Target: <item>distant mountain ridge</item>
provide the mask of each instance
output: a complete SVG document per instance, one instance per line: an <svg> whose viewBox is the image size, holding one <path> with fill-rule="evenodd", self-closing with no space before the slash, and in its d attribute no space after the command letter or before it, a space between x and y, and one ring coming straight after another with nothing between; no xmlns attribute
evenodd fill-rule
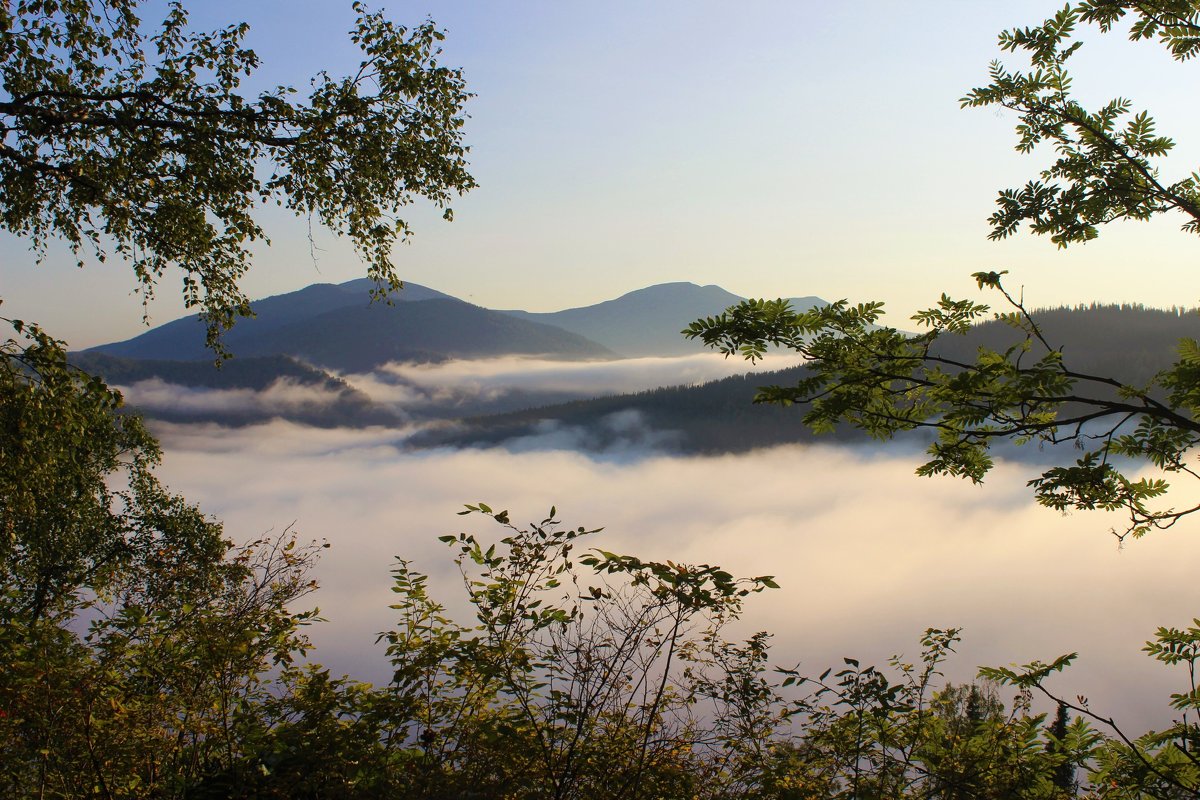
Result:
<svg viewBox="0 0 1200 800"><path fill-rule="evenodd" d="M471 304L417 284L407 284L391 304L369 301L369 281L362 279L338 285L317 284L298 291L252 302L255 317L239 321L225 336L225 345L235 357L292 356L329 369L345 372L368 371L391 361L429 362L451 358L477 358L506 355L530 355L580 359L617 357L612 351L577 334L548 325L522 320ZM127 341L94 347L90 351L123 358L169 360L212 360L213 355L204 345L204 325L196 316L168 323Z"/></svg>
<svg viewBox="0 0 1200 800"><path fill-rule="evenodd" d="M503 312L525 320L550 324L581 335L625 356L676 356L702 352L705 348L700 342L686 339L679 333L693 320L717 314L745 299L714 285L702 286L687 282L674 282L655 285L627 293L617 298L588 306L541 313L512 310ZM802 310L826 303L817 296L791 298L793 309Z"/></svg>
<svg viewBox="0 0 1200 800"><path fill-rule="evenodd" d="M695 319L716 314L745 299L718 287L679 282L650 286L598 304L546 313L489 310L413 282L392 297L395 303L369 302L370 280L360 279L341 284L315 284L297 291L252 301L254 317L241 320L224 336L225 347L237 357L292 356L335 371L367 371L390 361L420 362L515 355L576 359L609 359L632 356L673 356L702 352L700 343L684 339L680 331ZM160 325L132 339L93 347L90 351L120 358L180 361L211 360L214 356L205 346L205 325L195 316ZM818 297L793 298L793 306L799 309L825 303Z"/></svg>
<svg viewBox="0 0 1200 800"><path fill-rule="evenodd" d="M391 305L368 300L372 281L361 279L341 284L318 284L251 302L256 316L239 321L226 335L225 344L234 357L217 370L212 352L205 347L205 327L196 316L172 321L126 341L110 343L71 356L73 362L116 385L130 388L130 401L152 418L246 424L278 416L314 425L386 425L413 420L450 419L543 406L591 396L585 388L502 387L487 393L419 386L393 375L377 373L374 379L393 386L392 393L406 397L404 409L373 400L338 376L374 372L389 362L427 363L447 360L518 356L571 360L613 360L630 355L672 356L700 351L699 343L685 341L679 331L694 319L718 313L744 299L718 287L679 282L648 287L590 306L545 314L488 310L419 284L407 283ZM824 302L811 296L793 302L801 308ZM172 396L183 398L182 405L171 407ZM306 387L307 394L285 388Z"/></svg>
<svg viewBox="0 0 1200 800"><path fill-rule="evenodd" d="M803 409L753 405L754 388L769 383L795 383L805 368L732 377L698 386L666 386L638 393L583 399L585 390L541 389L517 384L481 392L468 388L414 383L399 375L377 372L371 381L387 383L400 402L360 391L353 382L312 365L319 361L336 361L344 373L367 372L379 358L444 359L454 353L502 351L520 341L537 350L570 342L612 353L574 333L470 305L428 289L424 300L373 308L384 313L364 315L355 303L324 311L321 299L337 286L302 289L294 307L272 297L259 334L219 371L213 367L211 353L193 361L120 358L97 351L73 354L72 361L117 385L136 388L129 401L154 419L248 424L278 417L316 426L434 424L411 438L410 447L553 446L547 432L564 433L557 440L577 449L602 451L644 434L635 447L686 453L737 452L792 442L818 441L802 423ZM1180 338L1200 339L1200 315L1126 306L1095 306L1039 310L1034 315L1049 342L1062 346L1066 365L1074 371L1112 377L1133 385L1144 384L1175 359ZM959 361L973 360L979 346L1001 351L1022 339L1022 333L994 320L974 327L966 336L946 336L936 345L938 354ZM291 355L252 353L285 347L306 353L302 361ZM859 432L844 428L833 440L862 440ZM360 353L355 344L364 338L375 343ZM392 338L406 324L413 332ZM172 406L175 395L187 402ZM150 337L157 346L167 340Z"/></svg>

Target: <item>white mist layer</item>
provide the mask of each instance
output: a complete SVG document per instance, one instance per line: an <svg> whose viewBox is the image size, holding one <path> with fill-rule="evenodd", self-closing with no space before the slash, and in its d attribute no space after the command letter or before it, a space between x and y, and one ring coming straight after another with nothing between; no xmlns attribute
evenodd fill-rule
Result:
<svg viewBox="0 0 1200 800"><path fill-rule="evenodd" d="M224 521L229 536L244 540L294 523L303 536L332 542L316 573L323 587L314 598L328 622L314 627L315 658L335 670L376 681L386 680L388 668L373 640L391 621L388 567L399 554L430 575L434 593L452 608L462 611L457 576L438 535L466 530L500 535L494 523L455 516L465 503L481 501L511 511L515 521L542 518L553 503L568 526L605 527L595 545L650 558L719 564L738 575L774 575L783 588L749 598L740 634L762 629L775 633L774 662L817 673L848 655L879 665L893 652L919 657L918 637L926 627L964 627L964 640L946 673L954 681L970 680L978 666L1044 660L1077 650L1081 659L1052 684L1069 697L1086 694L1096 708L1143 727L1168 721L1167 694L1182 689L1184 677L1148 659L1139 649L1159 625L1186 626L1200 607L1200 584L1195 579L1200 533L1192 521L1119 547L1107 531L1122 519L1098 514L1063 516L1035 505L1024 485L1034 467L1000 463L982 487L953 479L920 479L912 474L916 460L836 447L784 447L737 456L594 461L572 452L439 451L405 455L394 446L404 434L387 430L319 430L278 422L234 430L211 426L162 426L165 482Z"/></svg>
<svg viewBox="0 0 1200 800"><path fill-rule="evenodd" d="M169 383L159 378L152 378L119 387L128 405L148 412L207 413L242 413L277 414L330 407L339 400L339 391L322 386L302 383L286 378L278 379L265 389L192 387Z"/></svg>
<svg viewBox="0 0 1200 800"><path fill-rule="evenodd" d="M772 354L753 365L741 358L726 358L716 353L700 353L692 356L634 358L605 361L569 361L514 357L477 360L458 360L435 364L388 364L380 370L427 388L462 390L487 395L500 389L513 388L528 390L575 392L586 394L639 392L663 386L697 384L750 372L781 369L802 363L802 358L796 353ZM370 394L375 385L365 380L362 388ZM349 381L359 386L359 376L347 376Z"/></svg>

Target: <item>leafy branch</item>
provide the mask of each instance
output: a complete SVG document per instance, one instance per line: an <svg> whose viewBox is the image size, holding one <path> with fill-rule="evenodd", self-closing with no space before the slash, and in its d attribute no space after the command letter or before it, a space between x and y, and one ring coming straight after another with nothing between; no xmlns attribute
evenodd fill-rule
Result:
<svg viewBox="0 0 1200 800"><path fill-rule="evenodd" d="M924 332L913 335L877 325L883 304L850 305L843 301L801 312L792 311L785 301L749 300L717 316L694 322L683 333L725 354L758 359L772 346L788 347L807 358L807 373L793 386L763 386L755 402L806 406L804 422L820 433L846 423L883 440L909 431L929 430L938 434L917 474L959 476L979 483L994 465L989 450L995 441L1069 443L1084 451L1072 465L1055 467L1029 482L1039 503L1060 510L1125 510L1130 520L1121 537L1171 525L1197 508L1156 508L1150 505L1170 488L1162 477L1129 477L1120 465L1123 458L1147 462L1163 472L1197 476L1187 457L1200 438L1197 344L1186 341L1180 345L1180 361L1160 372L1146 385L1129 385L1112 378L1072 369L1061 350L1053 348L1026 305L1004 289L1001 272L976 273L977 285L1000 292L1012 310L991 314L988 306L943 295L937 306L912 316ZM1015 330L1018 341L1000 350L979 347L974 359L955 356L947 345L983 320L994 319Z"/></svg>
<svg viewBox="0 0 1200 800"><path fill-rule="evenodd" d="M348 236L366 262L378 297L401 287L391 259L392 245L411 233L400 212L417 198L429 199L451 218L450 199L476 186L467 171L463 107L469 96L460 71L439 64L441 32L429 21L408 30L355 2L358 18L349 36L364 55L357 73L341 79L322 73L312 80L307 99L295 101L296 89L282 86L250 97L240 93L241 82L259 67L258 55L245 47L246 23L207 33L191 31L184 7L174 1L157 31L147 31L135 13L141 0L49 0L0 9L0 228L29 239L40 258L54 239L67 242L82 266L85 247L103 262L110 253L131 263L144 299L149 300L159 279L170 269L182 269L185 304L199 309L208 326L208 343L220 353L220 334L251 311L237 283L250 266L249 244L267 237L255 217L262 204L277 204Z"/></svg>

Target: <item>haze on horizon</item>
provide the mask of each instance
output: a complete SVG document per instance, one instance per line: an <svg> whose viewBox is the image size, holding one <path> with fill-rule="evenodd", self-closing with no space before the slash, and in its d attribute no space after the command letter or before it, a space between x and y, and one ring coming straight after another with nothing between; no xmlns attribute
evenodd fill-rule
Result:
<svg viewBox="0 0 1200 800"><path fill-rule="evenodd" d="M1001 28L1039 23L1055 7L1031 0L999 4L953 2L836 4L763 2L734 13L718 2L613 3L602 6L561 5L545 1L498 5L411 3L389 11L401 23L431 17L447 31L444 62L462 66L476 98L469 106L470 161L481 187L455 204L456 222L446 225L432 208L411 207L415 239L396 253L401 276L487 307L546 311L598 302L646 285L677 280L716 284L744 296L818 295L828 299L886 299L897 327L945 290L963 297L975 291L970 272L1008 268L1035 306L1099 301L1191 306L1198 298L1178 294L1195 247L1172 220L1113 228L1096 242L1064 252L1025 234L999 244L985 240L995 191L1025 182L1046 159L1015 154L1011 117L959 109L957 99L984 80ZM36 320L77 348L137 335L142 311L130 271L114 261L77 271L61 247L36 269L24 242L0 235L5 315ZM298 84L322 68L339 75L357 66L344 34L351 22L349 3L264 1L251 5L215 0L191 8L194 25L209 28L245 18L264 66L252 85ZM1200 164L1200 143L1184 135L1200 120L1187 65L1174 64L1160 47L1093 35L1075 58L1076 88L1087 102L1125 94L1155 116L1163 133L1183 139L1167 165L1182 174ZM359 277L365 269L345 244L316 229L310 246L306 222L265 212L273 247L259 249L244 288L252 298ZM165 275L149 312L153 325L181 316L176 276ZM1138 263L1138 282L1127 278L1130 263Z"/></svg>

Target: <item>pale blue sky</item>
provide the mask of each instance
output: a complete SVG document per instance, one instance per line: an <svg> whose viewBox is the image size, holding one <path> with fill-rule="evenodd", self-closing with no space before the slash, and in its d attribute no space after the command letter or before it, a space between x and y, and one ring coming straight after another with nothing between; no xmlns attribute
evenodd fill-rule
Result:
<svg viewBox="0 0 1200 800"><path fill-rule="evenodd" d="M739 294L887 300L895 325L945 291L972 294L971 271L1008 268L1034 305L1123 300L1157 305L1200 304L1192 280L1200 242L1177 231L1182 219L1108 229L1098 242L1066 252L1026 235L1000 245L985 240L995 190L1025 182L1043 161L1013 153L1012 119L990 111L961 111L957 99L984 81L999 29L1037 23L1059 6L1054 2L947 0L924 2L683 2L424 2L388 3L389 17L404 23L430 16L448 32L444 61L461 66L474 93L467 132L478 189L455 204L456 222L446 225L432 209L412 208L416 239L396 253L401 276L487 306L549 310L597 302L649 284L677 280L718 284ZM76 271L61 252L36 269L20 241L0 237L2 314L38 320L77 348L137 334L141 323L132 274L116 262ZM189 2L198 28L246 18L264 67L257 81L302 85L314 71L347 72L358 62L343 33L353 23L348 1ZM1181 140L1169 172L1179 176L1200 166L1200 110L1194 99L1198 64L1175 64L1159 47L1111 37L1090 42L1079 54L1077 89L1085 100L1127 95L1158 118L1162 132ZM313 282L348 280L364 272L349 247L317 231L317 262L310 257L305 223L267 214L274 247L260 250L244 286L252 297L292 290ZM177 276L166 276L150 312L155 325L181 315Z"/></svg>

